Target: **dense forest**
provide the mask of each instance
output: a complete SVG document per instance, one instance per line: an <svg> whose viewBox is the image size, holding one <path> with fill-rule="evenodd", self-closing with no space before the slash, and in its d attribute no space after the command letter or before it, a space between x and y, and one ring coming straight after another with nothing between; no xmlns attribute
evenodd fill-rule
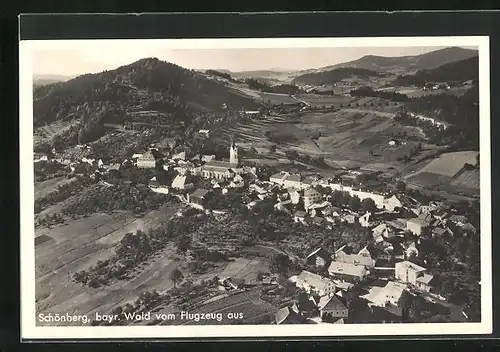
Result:
<svg viewBox="0 0 500 352"><path fill-rule="evenodd" d="M370 87L362 87L351 91L350 94L353 97L376 97L389 100L396 102L405 102L411 100L408 96L404 94L393 92L380 91L374 90Z"/></svg>
<svg viewBox="0 0 500 352"><path fill-rule="evenodd" d="M421 70L413 75L399 76L393 83L394 85L405 86L416 86L423 87L430 82L447 82L451 86L455 81L457 85L469 80L476 81L478 80L479 72L479 65L478 56L476 56L468 59L456 62L448 63L437 68L426 70Z"/></svg>
<svg viewBox="0 0 500 352"><path fill-rule="evenodd" d="M382 75L375 71L366 69L350 67L345 67L323 72L315 73L310 73L299 76L293 79L292 83L296 84L297 83L315 85L324 85L333 84L342 80L349 78L353 76L364 77L374 77Z"/></svg>
<svg viewBox="0 0 500 352"><path fill-rule="evenodd" d="M429 95L412 99L405 104L407 110L416 114L421 114L451 124L449 128L445 129L434 126L432 123L420 120L403 113L398 116L398 121L406 124L417 125L424 128L427 135L435 135L436 143L440 140L446 139L456 147L460 149L471 149L478 150L479 146L479 93L477 85L473 87L462 96L455 96L447 94Z"/></svg>
<svg viewBox="0 0 500 352"><path fill-rule="evenodd" d="M297 94L302 93L301 89L295 85L291 84L283 84L271 86L256 79L249 78L245 80L245 82L249 88L269 93L284 94Z"/></svg>

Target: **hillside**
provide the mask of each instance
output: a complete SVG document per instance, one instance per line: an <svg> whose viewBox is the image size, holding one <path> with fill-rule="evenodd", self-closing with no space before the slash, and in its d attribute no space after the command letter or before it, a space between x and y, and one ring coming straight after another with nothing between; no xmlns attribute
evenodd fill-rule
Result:
<svg viewBox="0 0 500 352"><path fill-rule="evenodd" d="M295 77L292 81L293 84L326 85L334 84L345 79L353 77L364 77L362 78L381 76L378 72L368 69L358 68L345 67L343 68L339 68L328 71L315 73L310 73L302 75Z"/></svg>
<svg viewBox="0 0 500 352"><path fill-rule="evenodd" d="M314 71L317 73L346 67L350 67L371 70L379 72L384 72L401 73L409 71L415 71L427 69L432 69L448 63L464 60L478 55L477 50L465 49L457 47L450 47L419 55L411 56L391 57L387 57L371 55L366 55L359 59L352 61L325 67Z"/></svg>
<svg viewBox="0 0 500 352"><path fill-rule="evenodd" d="M201 74L155 58L147 58L116 69L95 74L86 74L65 82L34 88L34 126L38 127L57 121L80 120L80 135L90 135L85 140L91 140L101 133L103 123L123 123L132 111L153 112L167 123L174 121L188 125L195 114L203 112L211 112L226 109L255 108L259 106L253 99L229 88L223 83L211 80Z"/></svg>
<svg viewBox="0 0 500 352"><path fill-rule="evenodd" d="M419 71L413 75L407 75L398 77L394 82L395 85L406 85L423 86L427 83L432 82L463 82L471 80L473 81L477 81L479 77L479 65L478 56L459 61L445 64L434 69L422 70Z"/></svg>

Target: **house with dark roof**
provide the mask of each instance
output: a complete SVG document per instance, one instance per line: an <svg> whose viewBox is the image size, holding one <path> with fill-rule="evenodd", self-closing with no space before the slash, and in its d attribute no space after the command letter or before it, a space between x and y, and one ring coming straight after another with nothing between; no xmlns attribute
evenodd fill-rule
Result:
<svg viewBox="0 0 500 352"><path fill-rule="evenodd" d="M318 306L320 314L321 319L326 322L334 322L342 318L347 319L349 310L345 301L343 298L335 295L321 297Z"/></svg>
<svg viewBox="0 0 500 352"><path fill-rule="evenodd" d="M209 191L204 189L198 188L192 193L188 195L188 202L195 206L195 207L203 209L204 207L204 202Z"/></svg>
<svg viewBox="0 0 500 352"><path fill-rule="evenodd" d="M284 307L280 309L275 313L275 322L277 325L286 324L301 324L306 320L301 315L296 312L290 307Z"/></svg>
<svg viewBox="0 0 500 352"><path fill-rule="evenodd" d="M331 256L329 252L323 247L320 247L311 253L306 257L306 261L307 265L314 266L320 268L325 268L330 264L331 260Z"/></svg>

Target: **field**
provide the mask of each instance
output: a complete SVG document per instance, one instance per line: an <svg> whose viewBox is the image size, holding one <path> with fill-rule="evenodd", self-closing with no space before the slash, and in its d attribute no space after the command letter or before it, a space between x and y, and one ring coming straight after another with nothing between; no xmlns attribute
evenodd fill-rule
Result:
<svg viewBox="0 0 500 352"><path fill-rule="evenodd" d="M35 200L43 198L56 191L58 187L63 185L68 184L76 180L75 178L68 179L64 177L56 177L58 178L49 179L35 184L35 188L34 197Z"/></svg>
<svg viewBox="0 0 500 352"><path fill-rule="evenodd" d="M425 172L437 174L452 177L460 171L463 167L465 163L475 165L478 152L472 151L467 151L463 152L458 152L442 154L439 158L435 159L421 169L420 172Z"/></svg>
<svg viewBox="0 0 500 352"><path fill-rule="evenodd" d="M269 264L265 258L258 258L235 258L234 261L231 261L222 272L218 274L220 278L231 277L240 279L244 279L246 283L256 283L256 277L259 272L265 272L269 270Z"/></svg>
<svg viewBox="0 0 500 352"><path fill-rule="evenodd" d="M221 295L220 299L213 300L209 303L199 306L192 312L201 313L222 313L222 321L212 320L201 321L197 322L193 320L181 320L178 318L174 321L165 321L160 325L228 325L234 322L226 316L230 313L239 313L243 314L243 322L247 324L256 324L263 320L268 320L272 318L277 310L277 308L259 298L260 289L254 289L249 291ZM166 311L170 313L172 311Z"/></svg>
<svg viewBox="0 0 500 352"><path fill-rule="evenodd" d="M480 185L479 169L475 169L473 170L464 170L460 172L460 173L456 175L451 183L451 186L460 187L466 188L479 189Z"/></svg>
<svg viewBox="0 0 500 352"><path fill-rule="evenodd" d="M462 152L446 153L429 161L422 162L419 167L418 164L411 172L407 173L404 177L408 182L416 186L429 187L434 186L438 186L453 193L469 193L476 196L479 189L479 170L475 169L466 171L463 167L465 163L475 165L478 152L472 151Z"/></svg>
<svg viewBox="0 0 500 352"><path fill-rule="evenodd" d="M172 250L168 248L156 255L155 259L143 266L134 278L129 281L119 281L112 283L109 287L95 289L73 283L70 276L77 271L87 269L99 260L105 260L113 254L113 248L127 232L133 232L139 229L144 230L157 226L168 219L179 207L176 205L164 207L149 213L142 219L136 219L123 212L112 214L95 214L86 218L73 221L68 225L56 227L52 229L43 228L36 231L36 236L41 238L35 249L36 303L38 312L93 314L97 311L102 312L107 312L121 303L136 299L141 292L153 289L164 290L172 286L172 282L168 278L170 273L177 265L170 254Z"/></svg>
<svg viewBox="0 0 500 352"><path fill-rule="evenodd" d="M261 119L256 119L226 127L214 133L215 138L226 139L231 136L236 136L237 144L242 148L258 148L268 150L273 146L277 147L275 153L266 153L266 158L271 163L277 164L286 151L293 151L313 157L323 157L328 164L335 167L363 167L392 174L398 173L409 165L396 160L403 150L417 142L425 143L425 136L420 128L415 127L403 126L393 121L395 107L365 107L360 104L357 108L351 104L351 108L340 108L331 112L317 111L309 111L277 116L267 116ZM390 147L389 142L394 136L404 134L409 140L409 144L398 147ZM439 149L434 145L427 145L419 158L432 155Z"/></svg>

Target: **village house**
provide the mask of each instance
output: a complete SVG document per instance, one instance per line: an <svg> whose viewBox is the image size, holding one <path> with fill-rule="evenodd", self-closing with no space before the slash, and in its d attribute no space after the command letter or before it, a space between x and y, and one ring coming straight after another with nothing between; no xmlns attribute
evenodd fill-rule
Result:
<svg viewBox="0 0 500 352"><path fill-rule="evenodd" d="M314 266L320 268L326 268L331 262L331 256L328 252L324 247L320 247L314 251L307 256L306 259L306 263L307 265Z"/></svg>
<svg viewBox="0 0 500 352"><path fill-rule="evenodd" d="M308 211L311 216L313 217L318 216L323 216L324 218L325 214L323 212L324 209L331 207L331 203L327 201L324 201L320 203L315 203L308 207Z"/></svg>
<svg viewBox="0 0 500 352"><path fill-rule="evenodd" d="M148 185L149 189L156 193L165 194L169 194L169 187L165 185L161 185L157 182L156 177L152 177Z"/></svg>
<svg viewBox="0 0 500 352"><path fill-rule="evenodd" d="M389 226L385 223L381 223L372 229L373 238L376 242L380 242L384 241L384 238L388 238L390 236L389 234L390 230Z"/></svg>
<svg viewBox="0 0 500 352"><path fill-rule="evenodd" d="M319 312L316 300L314 296L310 296L304 292L300 292L296 298L296 302L291 306L292 310L304 317L309 318L313 318L319 315Z"/></svg>
<svg viewBox="0 0 500 352"><path fill-rule="evenodd" d="M306 189L310 188L316 183L317 179L316 177L312 176L307 176L307 178L306 176L302 182L301 187L301 188Z"/></svg>
<svg viewBox="0 0 500 352"><path fill-rule="evenodd" d="M188 203L190 203L193 207L201 209L204 209L204 203L206 196L207 195L209 191L204 189L198 188L192 193L188 195Z"/></svg>
<svg viewBox="0 0 500 352"><path fill-rule="evenodd" d="M189 177L190 176L182 175L177 175L172 182L172 183L171 187L175 189L182 190L187 190L195 187L192 181Z"/></svg>
<svg viewBox="0 0 500 352"><path fill-rule="evenodd" d="M136 164L138 168L154 168L156 164L156 161L154 156L151 150L148 150L147 152L138 156L136 160Z"/></svg>
<svg viewBox="0 0 500 352"><path fill-rule="evenodd" d="M399 307L402 297L407 293L407 289L406 285L397 282L389 281L386 285L382 287L376 286L371 287L368 293L359 297L367 301L370 307L385 307L389 304L394 306Z"/></svg>
<svg viewBox="0 0 500 352"><path fill-rule="evenodd" d="M335 278L353 283L357 283L363 280L367 276L368 272L365 267L366 266L350 263L346 263L335 261L333 261L330 265L328 269L329 275Z"/></svg>
<svg viewBox="0 0 500 352"><path fill-rule="evenodd" d="M370 218L372 214L371 213L367 211L364 215L360 216L358 220L360 225L363 227L371 227L372 223L370 222Z"/></svg>
<svg viewBox="0 0 500 352"><path fill-rule="evenodd" d="M311 223L314 225L318 226L322 226L324 224L326 220L324 218L320 217L312 217L311 219Z"/></svg>
<svg viewBox="0 0 500 352"><path fill-rule="evenodd" d="M294 215L294 220L295 222L299 222L303 224L305 224L305 222L306 212L302 211L296 211Z"/></svg>
<svg viewBox="0 0 500 352"><path fill-rule="evenodd" d="M275 322L277 325L286 324L300 324L304 322L305 318L296 312L290 307L284 307L280 309L275 313Z"/></svg>
<svg viewBox="0 0 500 352"><path fill-rule="evenodd" d="M270 177L270 182L275 183L282 186L284 185L285 181L290 174L282 171L271 176Z"/></svg>
<svg viewBox="0 0 500 352"><path fill-rule="evenodd" d="M302 178L300 174L292 174L294 175L289 175L284 181L284 182L283 186L286 188L293 188L298 190L302 188L302 184L301 179Z"/></svg>
<svg viewBox="0 0 500 352"><path fill-rule="evenodd" d="M466 224L468 222L467 217L466 217L462 215L451 215L448 220L458 226L462 226Z"/></svg>
<svg viewBox="0 0 500 352"><path fill-rule="evenodd" d="M216 155L204 155L202 156L201 157L201 161L207 163L213 160L215 160Z"/></svg>
<svg viewBox="0 0 500 352"><path fill-rule="evenodd" d="M315 188L309 188L304 191L303 199L304 201L304 206L306 210L314 204L322 200L322 194L314 189Z"/></svg>
<svg viewBox="0 0 500 352"><path fill-rule="evenodd" d="M395 275L396 279L404 283L410 284L424 291L429 292L431 288L431 283L433 276L427 273L427 269L408 261L404 261L395 264Z"/></svg>
<svg viewBox="0 0 500 352"><path fill-rule="evenodd" d="M354 224L356 221L356 216L353 214L342 214L341 217L342 221L347 222L349 224Z"/></svg>
<svg viewBox="0 0 500 352"><path fill-rule="evenodd" d="M291 201L291 203L295 205L299 203L300 201L300 194L297 190L293 189L288 189L287 192L288 190L289 197Z"/></svg>
<svg viewBox="0 0 500 352"><path fill-rule="evenodd" d="M431 230L432 237L439 237L443 236L449 232L445 229L440 227L436 227Z"/></svg>
<svg viewBox="0 0 500 352"><path fill-rule="evenodd" d="M341 297L339 297L336 295L332 295L330 296L325 296L320 298L318 305L319 310L321 319L326 322L335 322L341 319L348 320L348 308L346 304Z"/></svg>
<svg viewBox="0 0 500 352"><path fill-rule="evenodd" d="M422 235L423 231L430 226L432 221L432 216L429 214L423 213L416 218L414 218L407 220L407 230L418 236Z"/></svg>
<svg viewBox="0 0 500 352"><path fill-rule="evenodd" d="M327 295L333 295L335 292L335 285L332 280L328 278L324 278L319 275L303 270L299 275L290 277L289 281L293 282L297 287L302 289L310 294L315 294L321 297Z"/></svg>
<svg viewBox="0 0 500 352"><path fill-rule="evenodd" d="M229 187L232 188L241 188L245 186L244 180L242 176L238 174L237 173L231 181L230 180Z"/></svg>
<svg viewBox="0 0 500 352"><path fill-rule="evenodd" d="M401 208L403 204L402 203L400 199L395 195L393 195L393 196L389 198L385 198L383 202L383 208L388 211L392 212L397 208Z"/></svg>
<svg viewBox="0 0 500 352"><path fill-rule="evenodd" d="M371 257L371 255L356 254L349 254L344 251L345 246L343 246L338 250L334 253L334 258L335 262L348 263L365 266L366 268L370 268L374 266L375 262Z"/></svg>

